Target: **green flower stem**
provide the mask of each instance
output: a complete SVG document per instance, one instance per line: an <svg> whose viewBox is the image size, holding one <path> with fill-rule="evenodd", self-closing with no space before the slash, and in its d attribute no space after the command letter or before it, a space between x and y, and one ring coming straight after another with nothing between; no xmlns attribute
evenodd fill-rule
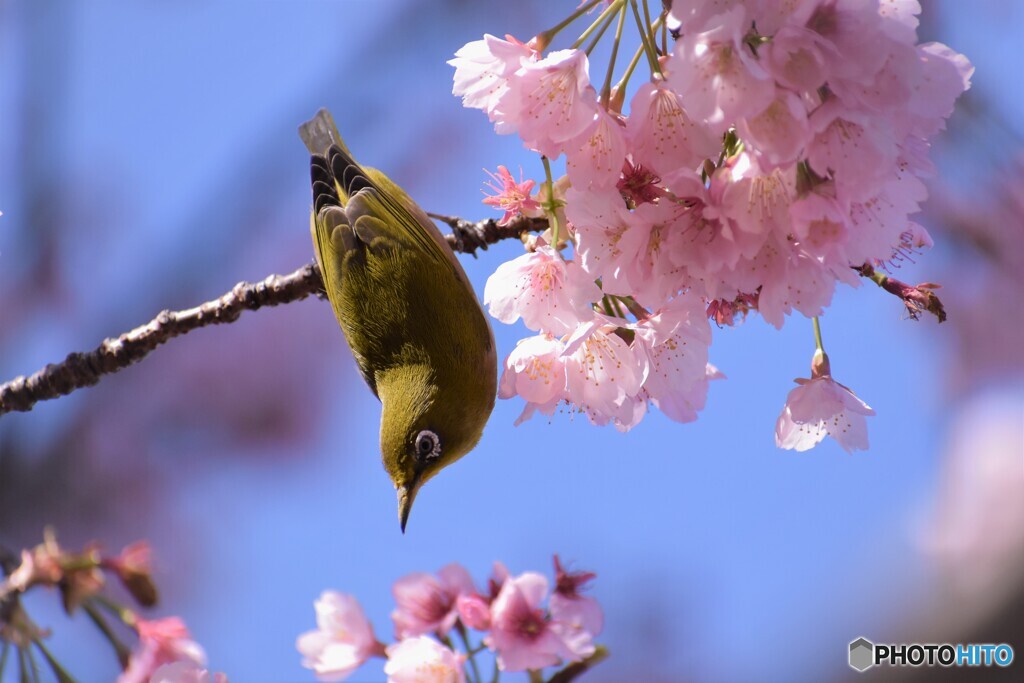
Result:
<svg viewBox="0 0 1024 683"><path fill-rule="evenodd" d="M76 681L63 667L50 652L43 643L41 639L36 639L35 644L43 655L51 669L52 669L59 683L76 683Z"/></svg>
<svg viewBox="0 0 1024 683"><path fill-rule="evenodd" d="M631 296L618 296L617 298L627 309L639 321L648 317L651 314Z"/></svg>
<svg viewBox="0 0 1024 683"><path fill-rule="evenodd" d="M622 310L618 297L612 297L611 302L615 310L617 317L625 319L626 317Z"/></svg>
<svg viewBox="0 0 1024 683"><path fill-rule="evenodd" d="M473 674L473 677L477 683L482 683L482 679L475 657L476 652L470 643L468 634L464 624L459 619L456 623L456 629L465 648Z"/></svg>
<svg viewBox="0 0 1024 683"><path fill-rule="evenodd" d="M31 683L30 672L26 654L26 649L18 645L19 671L19 683Z"/></svg>
<svg viewBox="0 0 1024 683"><path fill-rule="evenodd" d="M564 20L555 26L538 34L535 38L539 49L543 51L556 35L582 15L588 12L602 0L590 0L592 1L580 7Z"/></svg>
<svg viewBox="0 0 1024 683"><path fill-rule="evenodd" d="M548 197L543 205L545 212L548 216L550 228L552 233L552 246L557 252L559 245L559 224L557 216L557 210L559 207L559 202L554 199L554 183L549 160L546 156L542 156L542 162L544 167L548 192Z"/></svg>
<svg viewBox="0 0 1024 683"><path fill-rule="evenodd" d="M529 679L530 683L543 683L543 677L540 670L529 670Z"/></svg>
<svg viewBox="0 0 1024 683"><path fill-rule="evenodd" d="M819 352L824 353L821 331L818 317L816 315L812 320L815 338L816 347Z"/></svg>
<svg viewBox="0 0 1024 683"><path fill-rule="evenodd" d="M0 650L0 677L2 677L3 672L5 668L11 644L10 641L4 640L2 650Z"/></svg>
<svg viewBox="0 0 1024 683"><path fill-rule="evenodd" d="M83 609L104 636L111 644L122 667L126 669L130 655L130 650L118 637L104 617L94 605L87 602L83 605Z"/></svg>
<svg viewBox="0 0 1024 683"><path fill-rule="evenodd" d="M637 25L644 51L647 56L652 75L656 74L661 75L660 65L658 63L658 57L654 47L650 41L650 24L645 24L640 16L636 0L628 0Z"/></svg>
<svg viewBox="0 0 1024 683"><path fill-rule="evenodd" d="M589 58L591 54L611 24L612 20L610 17L601 27L599 31L594 35L593 39L584 51Z"/></svg>
<svg viewBox="0 0 1024 683"><path fill-rule="evenodd" d="M612 16L619 6L624 0L616 0L602 11L598 17L579 37L570 47L574 49L578 49L594 31L600 29L598 36L602 34L610 22ZM588 55L596 44L596 39L587 50Z"/></svg>
<svg viewBox="0 0 1024 683"><path fill-rule="evenodd" d="M651 17L648 4L648 0L643 0L644 25L651 28L649 35L649 40L654 50L656 56L661 54L658 49L657 42L651 20Z"/></svg>
<svg viewBox="0 0 1024 683"><path fill-rule="evenodd" d="M613 89L617 92L623 92L627 86L632 75L645 51L644 45L641 45L637 50L625 72L622 77ZM664 21L664 17L659 17L651 28L657 29Z"/></svg>
<svg viewBox="0 0 1024 683"><path fill-rule="evenodd" d="M619 17L616 32L605 78L600 94L601 101L606 107L609 103L611 90L611 82L620 45L626 16L626 8L624 2L619 8Z"/></svg>
<svg viewBox="0 0 1024 683"><path fill-rule="evenodd" d="M101 594L93 597L92 601L103 608L117 618L124 624L133 629L137 628L138 617L136 613L130 609L124 607L118 603Z"/></svg>
<svg viewBox="0 0 1024 683"><path fill-rule="evenodd" d="M38 662L31 647L29 646L24 648L26 652L28 660L30 664L32 676L34 683L42 683L42 680Z"/></svg>

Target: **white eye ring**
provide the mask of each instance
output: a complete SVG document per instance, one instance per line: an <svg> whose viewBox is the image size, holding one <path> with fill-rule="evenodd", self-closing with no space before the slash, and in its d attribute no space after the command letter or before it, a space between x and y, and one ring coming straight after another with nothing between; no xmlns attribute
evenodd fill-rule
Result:
<svg viewBox="0 0 1024 683"><path fill-rule="evenodd" d="M415 443L415 455L417 459L424 462L432 460L440 456L441 451L440 440L438 436L433 432L429 430L423 430L418 433Z"/></svg>

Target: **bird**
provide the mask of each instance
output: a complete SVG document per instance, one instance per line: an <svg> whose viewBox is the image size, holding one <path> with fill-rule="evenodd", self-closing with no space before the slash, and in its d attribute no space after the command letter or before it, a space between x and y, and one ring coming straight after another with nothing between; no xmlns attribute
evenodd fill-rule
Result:
<svg viewBox="0 0 1024 683"><path fill-rule="evenodd" d="M470 281L444 237L422 208L382 172L356 163L343 141L329 111L324 108L298 129L311 156L310 167L312 190L311 234L325 290L363 379L381 403L380 446L384 468L397 490L399 523L404 534L412 506L421 487L441 470L470 452L478 442L494 405L497 386L497 364L494 335Z"/></svg>

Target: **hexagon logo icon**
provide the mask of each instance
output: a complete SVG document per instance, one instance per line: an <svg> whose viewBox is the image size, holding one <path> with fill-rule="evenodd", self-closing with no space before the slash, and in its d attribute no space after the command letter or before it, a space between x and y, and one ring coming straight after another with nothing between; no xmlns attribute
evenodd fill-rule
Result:
<svg viewBox="0 0 1024 683"><path fill-rule="evenodd" d="M873 658L873 652L874 646L872 642L863 637L860 637L849 644L849 666L859 672L863 672L874 665Z"/></svg>

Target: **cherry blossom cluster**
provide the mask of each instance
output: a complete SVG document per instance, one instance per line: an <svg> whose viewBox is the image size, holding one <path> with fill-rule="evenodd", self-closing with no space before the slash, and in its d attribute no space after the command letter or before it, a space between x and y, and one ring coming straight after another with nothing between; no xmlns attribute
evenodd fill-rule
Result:
<svg viewBox="0 0 1024 683"><path fill-rule="evenodd" d="M530 671L540 681L544 669L567 663L593 664L604 657L604 650L593 643L603 628L603 613L597 602L580 591L595 574L565 571L556 555L554 590L544 575L530 571L513 577L504 566L496 562L485 591L477 591L469 572L459 564L448 564L435 575L415 572L396 581L392 591L397 607L391 614L396 642L387 646L376 638L373 628L355 597L328 590L315 602L317 629L299 636L296 647L304 657L303 663L322 681L342 681L372 657L386 658L383 669L389 683L481 683L482 679L476 656L486 648L493 652L498 671ZM473 631L487 634L475 645ZM570 672L563 668L560 680L571 680ZM461 651L452 643L455 635L463 647Z"/></svg>
<svg viewBox="0 0 1024 683"><path fill-rule="evenodd" d="M521 214L548 217L551 230L527 245L527 253L498 267L486 285L485 302L493 316L506 324L520 320L537 335L523 340L506 360L499 395L527 401L521 420L565 406L585 413L592 423L631 429L653 404L674 421L691 421L704 406L709 379L723 376L708 362L712 317L718 326L732 325L753 310L778 329L793 311L816 319L830 303L837 283L858 286L863 268L884 268L932 245L926 230L911 219L927 195L922 179L933 171L927 150L974 72L966 58L942 44L917 42L917 0L674 0L654 19L633 0L582 3L570 20L598 7L602 12L571 48L547 51L555 35L565 30L568 20L526 42L488 35L456 52L453 91L467 107L484 110L499 134L517 134L527 148L543 155L547 181L515 180L503 166L492 177L493 196L484 201L502 210L504 223ZM603 83L592 83L586 40L634 18L639 49L613 88L611 64ZM565 176L553 178L548 161L564 156ZM649 76L629 87L639 61L646 63ZM788 404L783 414L796 421L801 411ZM622 41L617 36L611 50L617 55Z"/></svg>
<svg viewBox="0 0 1024 683"><path fill-rule="evenodd" d="M68 616L84 610L112 646L124 669L116 683L228 683L224 674L213 674L205 669L206 656L201 646L193 640L185 624L177 617L147 620L103 594L109 575L113 575L134 600L143 607L153 607L157 601L157 590L152 579L150 545L144 541L133 543L116 555L105 555L98 543L89 543L82 552L70 551L60 546L52 530L47 529L42 544L21 551L19 562L4 563L5 577L0 583L0 648L5 656L12 645L17 651L21 680L39 680L33 647L38 650L59 681L74 680L45 644L49 632L33 623L20 599L23 594L36 587L58 589ZM105 615L112 616L138 637L138 644L131 651L124 645ZM8 657L0 655L0 677Z"/></svg>

